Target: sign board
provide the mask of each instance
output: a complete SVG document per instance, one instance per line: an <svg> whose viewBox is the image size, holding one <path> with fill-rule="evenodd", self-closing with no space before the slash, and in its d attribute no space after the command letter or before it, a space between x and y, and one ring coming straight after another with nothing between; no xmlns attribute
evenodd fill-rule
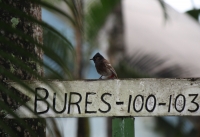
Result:
<svg viewBox="0 0 200 137"><path fill-rule="evenodd" d="M91 80L69 81L49 81L45 83L38 81L31 81L33 82L23 81L35 92L31 93L29 91L17 83L11 82L9 83L10 85L26 95L30 97L30 101L27 102L27 104L34 113L31 112L22 106L14 112L20 117L25 118L33 118L37 115L44 117L90 117L125 116L176 116L195 116L200 115L200 111L199 107L200 103L200 80L192 81L189 79L162 79L149 78L145 79L126 79L122 80L118 79L110 80Z"/></svg>

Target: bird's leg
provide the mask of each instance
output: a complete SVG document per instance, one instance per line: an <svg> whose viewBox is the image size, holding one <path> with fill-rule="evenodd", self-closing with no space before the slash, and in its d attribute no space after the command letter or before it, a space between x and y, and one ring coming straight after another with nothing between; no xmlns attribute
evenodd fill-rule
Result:
<svg viewBox="0 0 200 137"><path fill-rule="evenodd" d="M101 77L98 79L102 79L102 75Z"/></svg>

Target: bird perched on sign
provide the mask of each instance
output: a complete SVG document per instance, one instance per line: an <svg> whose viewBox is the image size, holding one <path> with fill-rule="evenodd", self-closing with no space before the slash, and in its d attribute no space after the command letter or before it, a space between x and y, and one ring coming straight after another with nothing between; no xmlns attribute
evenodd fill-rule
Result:
<svg viewBox="0 0 200 137"><path fill-rule="evenodd" d="M118 78L117 75L117 74L114 69L111 65L100 53L96 53L92 59L89 60L93 60L95 64L95 65L97 72L102 76L98 79L101 79L103 75L104 76L105 76L109 79Z"/></svg>

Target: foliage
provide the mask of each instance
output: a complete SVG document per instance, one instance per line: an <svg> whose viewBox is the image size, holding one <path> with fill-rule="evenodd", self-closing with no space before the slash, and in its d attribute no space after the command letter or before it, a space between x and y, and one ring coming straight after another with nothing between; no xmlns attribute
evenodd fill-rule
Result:
<svg viewBox="0 0 200 137"><path fill-rule="evenodd" d="M1 119L0 121L1 129L6 132L8 136L12 136L12 137L16 136L15 130L7 125L7 120L3 118L8 114L14 118L16 122L20 124L23 127L29 132L31 136L36 136L32 130L28 123L18 117L13 111L19 107L19 106L24 105L30 112L35 113L24 103L29 99L8 85L7 79L17 83L26 89L32 94L34 95L34 91L27 85L23 82L21 78L15 73L24 73L32 79L37 79L42 81L46 83L46 79L43 78L37 71L44 67L58 78L63 78L63 72L69 80L72 78L72 75L69 68L70 64L66 64L66 60L65 60L60 56L58 56L57 50L48 48L47 42L44 42L44 45L40 44L37 40L30 36L20 29L19 30L20 25L19 21L28 21L42 27L44 30L49 32L55 40L60 41L63 46L62 49L62 54L66 54L70 55L72 61L75 54L74 49L72 45L67 38L66 38L59 32L44 22L36 19L22 11L4 2L1 2L0 7L1 11L5 12L9 18L9 15L14 15L10 22L4 22L1 18L0 23L0 47L1 45L0 54L1 59L0 64L1 65L0 72L0 77L1 81L0 85L0 89L2 93L2 96L0 101ZM57 72L54 68L50 67L47 63L43 62L33 51L28 50L28 45L32 44L36 49L42 50L48 58L54 62L58 67L62 69L62 73ZM70 19L67 15L58 9L44 2L40 1L35 1L31 1L35 4L39 4L45 7L50 8L55 11ZM19 45L18 41L10 41L5 34L10 33L15 36L19 38L27 43L27 45ZM21 72L17 72L18 68L24 71ZM15 105L11 106L10 102L14 102ZM36 67L34 70L33 67L36 63ZM38 115L37 118L41 118ZM45 39L49 39L49 37Z"/></svg>
<svg viewBox="0 0 200 137"><path fill-rule="evenodd" d="M106 0L102 0L98 1L90 2L90 4L88 4L87 9L85 16L85 36L87 40L88 41L95 40L100 29L104 24L109 14L111 14L112 11L116 5L120 3L120 0L114 0L110 1Z"/></svg>
<svg viewBox="0 0 200 137"><path fill-rule="evenodd" d="M192 17L197 21L199 20L200 10L200 9L193 9L186 12L186 13Z"/></svg>
<svg viewBox="0 0 200 137"><path fill-rule="evenodd" d="M57 75L54 73L52 73L52 71L46 67L45 68L45 77L49 79L71 79L69 78L74 76L72 74L74 67L74 59L75 61L74 53L70 51L68 45L59 37L54 33L53 32L48 30L44 28L43 30L44 46L46 46L50 49L54 51L59 57L60 58L63 60L62 65L66 67L67 68L69 72L67 74L65 71L62 67L57 64L57 62L51 59L44 53L45 61L51 69L56 71L59 75ZM70 75L65 75L68 74Z"/></svg>
<svg viewBox="0 0 200 137"><path fill-rule="evenodd" d="M123 59L116 68L117 73L120 78L145 78L151 77L168 78L183 77L184 75L188 75L189 73L189 72L178 65L173 65L169 66L164 64L168 61L165 59L161 59L155 56L156 55L146 54L146 56L143 52L139 51L137 51L131 56L125 56Z"/></svg>

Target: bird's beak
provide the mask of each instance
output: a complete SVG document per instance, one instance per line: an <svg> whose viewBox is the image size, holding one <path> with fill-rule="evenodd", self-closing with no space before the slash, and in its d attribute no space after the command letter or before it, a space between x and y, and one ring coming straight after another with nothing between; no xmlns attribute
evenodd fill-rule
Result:
<svg viewBox="0 0 200 137"><path fill-rule="evenodd" d="M91 59L89 60L94 60L92 59Z"/></svg>

